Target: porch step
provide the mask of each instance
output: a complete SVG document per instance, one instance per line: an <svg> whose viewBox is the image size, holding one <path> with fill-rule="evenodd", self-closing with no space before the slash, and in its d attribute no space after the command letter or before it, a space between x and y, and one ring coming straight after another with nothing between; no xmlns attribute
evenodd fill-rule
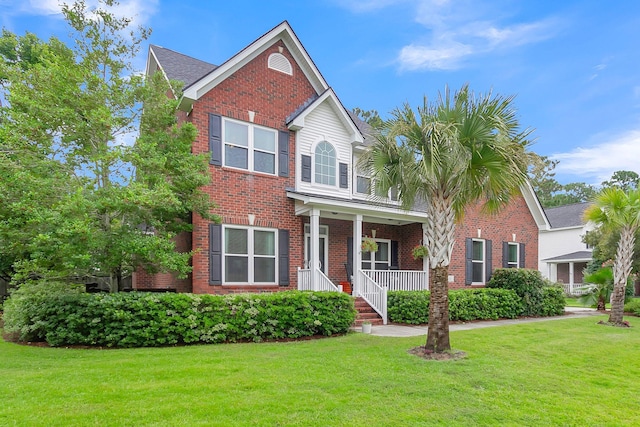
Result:
<svg viewBox="0 0 640 427"><path fill-rule="evenodd" d="M383 325L383 320L375 310L362 298L358 297L355 301L355 307L358 313L354 322L354 326L361 326L364 321L368 321L373 325Z"/></svg>

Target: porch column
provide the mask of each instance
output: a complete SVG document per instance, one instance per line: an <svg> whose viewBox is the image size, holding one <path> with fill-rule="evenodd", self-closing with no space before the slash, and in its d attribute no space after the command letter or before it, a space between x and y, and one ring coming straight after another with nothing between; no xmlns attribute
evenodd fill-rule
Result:
<svg viewBox="0 0 640 427"><path fill-rule="evenodd" d="M574 262L569 262L569 276L570 290L571 294L573 294L574 288Z"/></svg>
<svg viewBox="0 0 640 427"><path fill-rule="evenodd" d="M361 214L356 214L353 223L353 264L352 268L353 272L353 296L355 297L359 296L359 277L358 272L361 268L362 261L361 254L362 226L363 218Z"/></svg>
<svg viewBox="0 0 640 427"><path fill-rule="evenodd" d="M422 261L423 267L422 265L423 271L427 271L426 278L426 287L423 287L423 289L429 289L429 273L430 269L429 260L429 256L425 256L427 257L423 257L423 263ZM422 239L420 243L424 246L425 240L426 242L425 235L427 225L426 223L422 223Z"/></svg>
<svg viewBox="0 0 640 427"><path fill-rule="evenodd" d="M309 266L311 278L311 283L313 291L317 290L319 279L317 276L317 272L319 268L319 220L320 212L318 208L313 208L310 213L310 249Z"/></svg>

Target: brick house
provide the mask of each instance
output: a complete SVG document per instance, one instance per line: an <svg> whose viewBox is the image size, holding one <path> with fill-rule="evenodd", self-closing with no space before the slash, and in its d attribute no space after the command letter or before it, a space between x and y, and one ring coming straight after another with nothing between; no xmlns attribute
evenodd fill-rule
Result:
<svg viewBox="0 0 640 427"><path fill-rule="evenodd" d="M193 153L209 153L212 182L205 190L220 207L215 211L223 218L222 224L211 224L194 214L192 234L179 240L183 248L196 250L193 260L193 273L188 279L179 281L170 274L151 276L139 271L135 276L134 288L172 287L182 291L198 293L264 292L291 289L337 289L338 284L353 280L356 291L374 305L373 293L405 287L426 288L428 284L426 261L412 259L411 249L422 242L422 225L427 217L419 210L404 211L400 208L395 194L375 194L375 184L356 169L357 159L366 149L371 138L369 126L347 111L315 65L286 20L218 66L157 46L150 46L147 73L162 72L169 78L185 82L178 113L181 119L194 123L199 130ZM483 217L477 207L468 211L463 223L459 225L450 271L451 288L485 285L493 269L505 266L536 268L538 261L538 232L549 226L532 189L528 186L498 217ZM366 235L378 243L378 252L361 252L361 240Z"/></svg>

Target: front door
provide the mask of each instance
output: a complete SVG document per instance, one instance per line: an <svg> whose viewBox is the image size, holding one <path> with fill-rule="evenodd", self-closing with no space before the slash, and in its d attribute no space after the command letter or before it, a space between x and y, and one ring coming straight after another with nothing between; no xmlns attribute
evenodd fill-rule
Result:
<svg viewBox="0 0 640 427"><path fill-rule="evenodd" d="M322 272L326 275L328 272L327 260L328 246L328 226L322 224L319 228L319 254L320 268ZM308 223L305 227L305 266L310 267L309 263L310 257L310 247L311 239L309 231L309 227Z"/></svg>

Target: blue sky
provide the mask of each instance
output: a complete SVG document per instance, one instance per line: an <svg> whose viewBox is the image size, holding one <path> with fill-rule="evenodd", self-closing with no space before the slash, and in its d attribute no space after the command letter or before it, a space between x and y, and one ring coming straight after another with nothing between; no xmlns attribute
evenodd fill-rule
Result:
<svg viewBox="0 0 640 427"><path fill-rule="evenodd" d="M561 183L577 181L598 184L616 170L633 170L640 173L640 2L633 0L606 2L599 0L549 0L527 1L505 0L353 0L226 1L121 0L120 12L153 29L149 42L216 64L221 63L285 19L289 22L319 69L347 108L376 109L384 117L394 108L406 102L415 107L422 103L423 95L433 99L447 84L455 89L468 82L474 91L515 95L522 126L535 128L534 152L560 160L556 176ZM64 39L69 32L60 14L57 0L0 0L0 18L3 27L20 35L29 30L44 39L54 35ZM143 70L147 50L141 53L138 67Z"/></svg>

